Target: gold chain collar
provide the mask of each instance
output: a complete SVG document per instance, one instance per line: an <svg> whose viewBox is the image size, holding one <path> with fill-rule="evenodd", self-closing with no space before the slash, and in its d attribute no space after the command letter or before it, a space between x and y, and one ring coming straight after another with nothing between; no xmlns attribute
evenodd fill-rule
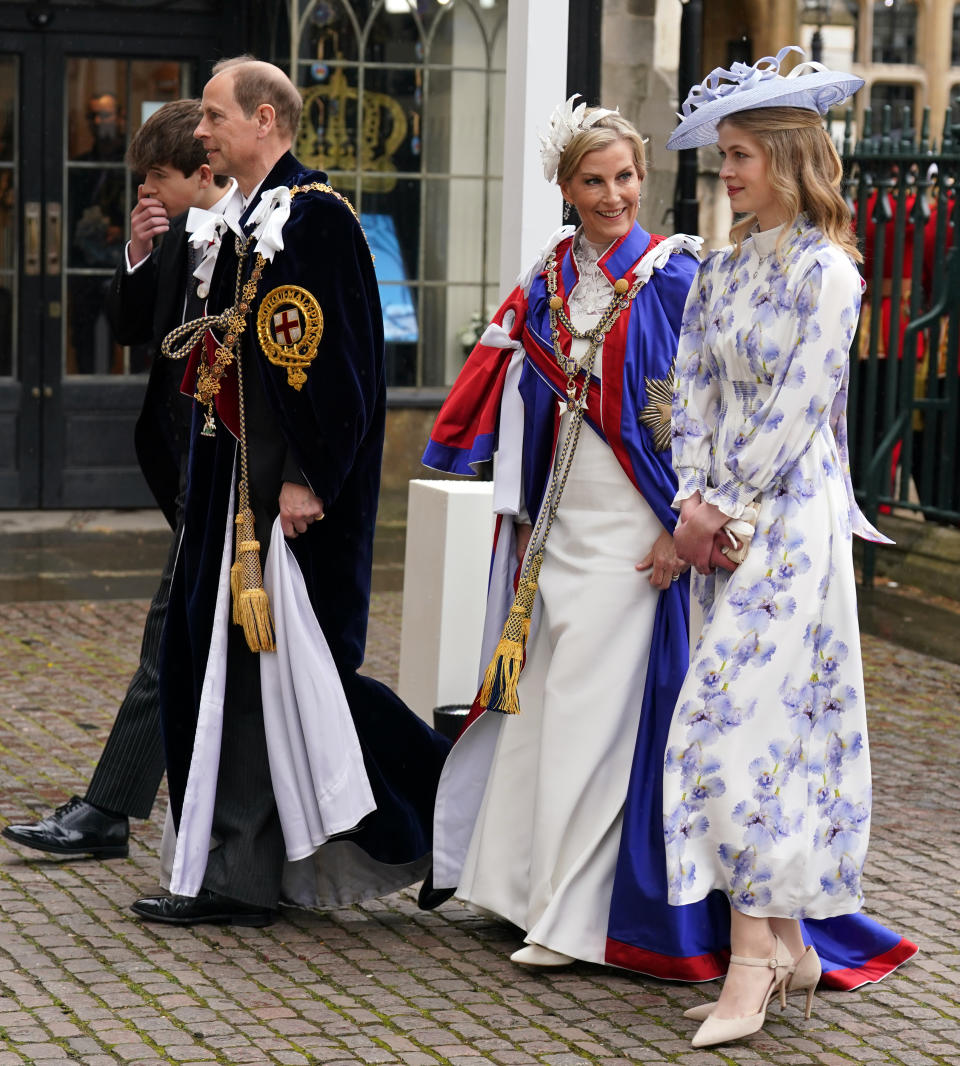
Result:
<svg viewBox="0 0 960 1066"><path fill-rule="evenodd" d="M644 279L636 279L632 287L626 278L619 278L614 284L614 296L595 326L582 332L573 325L565 308L563 300L557 293L557 258L555 248L549 255L546 266L546 288L549 295L549 311L551 338L555 357L559 367L568 376L565 387L568 412L585 405L589 382L596 356L605 336L613 326L644 284ZM564 355L559 340L559 325L563 326L571 338L589 341L589 346L581 364L571 355ZM576 379L581 369L584 373L584 386L578 399Z"/></svg>
<svg viewBox="0 0 960 1066"><path fill-rule="evenodd" d="M235 235L235 245L238 258L234 303L218 315L207 316L184 323L166 336L161 344L161 352L166 358L178 359L186 357L198 343L202 343L207 329L219 329L225 331L222 343L217 346L212 364L208 364L202 352L198 365L195 399L206 407L202 436L214 436L216 431L214 412L215 397L220 391L222 379L233 361L235 347L246 328L247 321L266 262L262 254L258 253L249 280L242 282L243 272L254 238L252 234L241 243L241 238ZM346 206L360 225L359 216L350 201L326 183L314 182L310 184L290 187L291 199L299 193L314 191L330 194ZM369 242L361 225L361 230L369 250Z"/></svg>

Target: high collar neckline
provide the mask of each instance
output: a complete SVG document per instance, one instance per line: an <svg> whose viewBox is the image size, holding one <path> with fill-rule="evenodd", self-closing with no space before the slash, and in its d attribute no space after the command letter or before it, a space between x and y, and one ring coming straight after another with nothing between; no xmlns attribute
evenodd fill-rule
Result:
<svg viewBox="0 0 960 1066"><path fill-rule="evenodd" d="M773 252L781 235L785 229L788 223L781 223L781 224L766 230L755 230L751 234L753 245L759 255L766 256Z"/></svg>

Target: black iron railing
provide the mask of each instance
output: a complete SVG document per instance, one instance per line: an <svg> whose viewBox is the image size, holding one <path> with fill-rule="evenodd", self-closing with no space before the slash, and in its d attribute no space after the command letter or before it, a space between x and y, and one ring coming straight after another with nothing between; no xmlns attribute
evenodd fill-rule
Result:
<svg viewBox="0 0 960 1066"><path fill-rule="evenodd" d="M851 466L856 494L867 517L873 522L885 510L902 509L938 522L960 523L960 464L958 460L958 359L960 355L960 251L956 239L960 146L948 112L939 144L930 137L930 111L924 111L919 136L912 130L910 108L899 109L897 128L889 105L883 109L879 130L874 130L872 112L866 110L861 137L853 144L852 116L848 114L843 152L845 194L853 212L858 239L865 256L863 271L866 286L858 332L852 349L848 417ZM868 544L864 556L864 585L873 584L876 547Z"/></svg>

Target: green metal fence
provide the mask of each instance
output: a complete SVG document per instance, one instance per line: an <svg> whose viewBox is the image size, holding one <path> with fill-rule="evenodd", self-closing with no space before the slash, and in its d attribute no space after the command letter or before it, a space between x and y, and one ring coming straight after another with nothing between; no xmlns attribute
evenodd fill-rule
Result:
<svg viewBox="0 0 960 1066"><path fill-rule="evenodd" d="M919 136L912 130L910 108L893 110L886 106L876 130L869 109L865 114L861 138L853 144L852 117L848 115L843 150L845 194L853 211L858 239L866 259L862 268L866 286L858 332L852 348L848 421L853 482L862 508L872 522L884 511L902 509L935 521L960 524L960 464L958 460L958 359L960 355L960 241L953 239L960 218L957 193L960 174L960 142L947 114L939 144L930 135L930 112L923 115ZM876 548L868 543L864 556L864 585L873 584Z"/></svg>

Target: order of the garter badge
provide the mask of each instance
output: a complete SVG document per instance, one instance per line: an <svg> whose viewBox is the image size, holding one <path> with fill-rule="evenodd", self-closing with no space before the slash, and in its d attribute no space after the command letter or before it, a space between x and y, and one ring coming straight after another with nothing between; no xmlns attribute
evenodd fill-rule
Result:
<svg viewBox="0 0 960 1066"><path fill-rule="evenodd" d="M257 317L257 332L260 345L269 362L287 369L287 381L290 386L299 391L307 380L306 370L316 356L323 329L323 316L319 303L309 291L299 286L287 285L272 289L262 300Z"/></svg>
<svg viewBox="0 0 960 1066"><path fill-rule="evenodd" d="M638 421L648 428L652 434L655 450L663 451L671 446L671 421L674 384L674 370L672 366L666 378L658 379L644 378L648 400L647 404L638 414Z"/></svg>

